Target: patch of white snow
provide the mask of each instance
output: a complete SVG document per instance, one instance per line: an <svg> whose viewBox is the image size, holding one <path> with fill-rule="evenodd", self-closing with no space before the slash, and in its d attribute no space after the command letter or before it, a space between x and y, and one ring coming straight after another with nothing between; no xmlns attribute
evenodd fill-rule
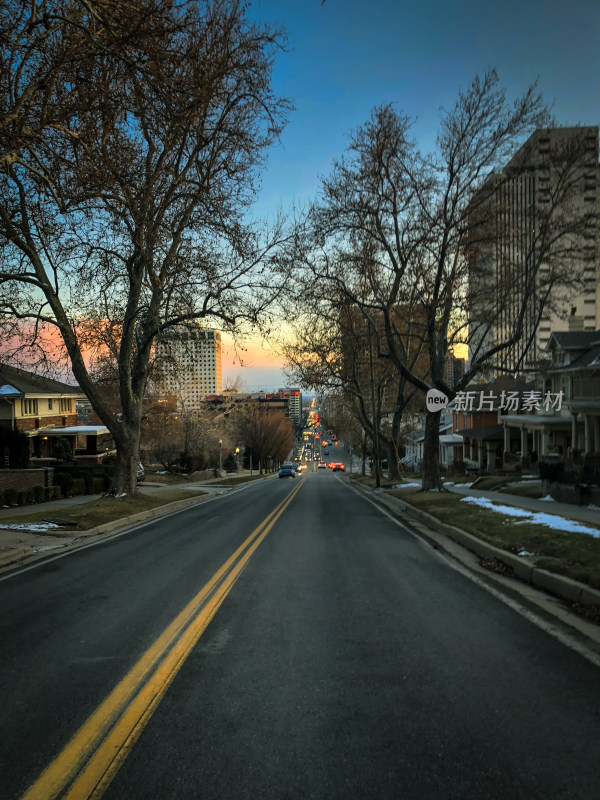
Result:
<svg viewBox="0 0 600 800"><path fill-rule="evenodd" d="M465 496L461 501L469 502L492 511L509 516L520 518L516 524L535 524L547 526L553 529L562 531L582 533L593 536L595 538L600 538L600 530L558 516L540 512L536 513L515 507L495 504L487 498L483 497L479 497Z"/></svg>

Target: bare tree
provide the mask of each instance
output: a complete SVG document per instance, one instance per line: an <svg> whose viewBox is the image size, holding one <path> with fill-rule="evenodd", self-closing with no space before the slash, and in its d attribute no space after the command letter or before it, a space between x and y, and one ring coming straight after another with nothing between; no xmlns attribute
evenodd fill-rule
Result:
<svg viewBox="0 0 600 800"><path fill-rule="evenodd" d="M385 334L381 317L366 317L359 308L334 302L319 303L307 285L302 293L305 300L310 296L309 311L292 321L294 336L282 347L287 360L287 368L296 379L305 385L316 387L321 391L335 394L339 398L343 397L351 412L373 444L375 483L380 484L380 461L383 454L387 456L389 467L389 478L399 478L399 451L403 413L414 406L416 390L390 362L379 357L379 338ZM421 357L422 337L412 336L413 348L406 354L408 364L417 372L419 358L421 368L426 371L420 377L425 377L427 366L426 359ZM398 320L398 326L403 329L406 343L412 338L407 325ZM392 417L389 425L382 426L382 417Z"/></svg>
<svg viewBox="0 0 600 800"><path fill-rule="evenodd" d="M290 104L274 95L269 85L276 52L285 44L282 32L250 24L239 0L182 1L145 0L117 3L107 0L43 0L29 4L0 0L0 316L7 339L23 333L28 349L43 344L43 334L57 329L78 383L113 436L119 454L112 492L134 492L144 394L156 335L191 319L204 319L225 328L257 323L281 289L281 268L273 255L284 234L281 219L270 229L248 226L245 215L254 195L255 180L269 146L280 133ZM119 413L99 393L88 361L93 353L112 363L118 384Z"/></svg>
<svg viewBox="0 0 600 800"><path fill-rule="evenodd" d="M334 164L332 175L323 181L322 194L298 240L304 246L294 255L324 292L333 291L363 313L377 331L377 318L383 321L378 356L389 361L407 381L424 393L434 386L451 397L494 361L498 353L517 347L525 332L525 323L534 294L537 319L557 296L580 279L581 273L572 268L577 238L566 210L582 183L582 171L574 155L556 161L555 189L538 220L533 236L522 238L528 248L526 277L518 294L510 281L499 287L483 318L473 313L485 297L489 298L491 273L483 265L480 281L471 280L477 263L471 256L477 248L499 242L512 223L508 215L498 216L493 194L528 173L532 167L526 160L510 162L510 170L500 170L524 139L549 118L534 86L510 106L492 70L460 94L453 109L442 112L436 152L423 156L410 138L411 121L388 105L374 109L370 120L351 135L346 157ZM441 487L439 463L439 412L426 414L423 489ZM468 346L472 340L478 348L468 370L452 390L445 382L446 359L457 345ZM427 377L411 368L407 357L406 320L422 323L422 344L428 359ZM500 311L511 303L513 324L501 339L482 336L480 325L498 323ZM581 232L590 221L580 220L578 226Z"/></svg>
<svg viewBox="0 0 600 800"><path fill-rule="evenodd" d="M294 443L294 433L291 421L281 409L270 408L259 402L252 402L247 409L241 429L245 446L251 450L253 460L258 460L260 472L274 464L281 463L288 455Z"/></svg>

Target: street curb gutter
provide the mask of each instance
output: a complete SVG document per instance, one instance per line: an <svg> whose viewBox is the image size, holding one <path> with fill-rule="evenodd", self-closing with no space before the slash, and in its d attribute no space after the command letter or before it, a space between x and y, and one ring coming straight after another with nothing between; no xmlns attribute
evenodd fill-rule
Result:
<svg viewBox="0 0 600 800"><path fill-rule="evenodd" d="M376 493L376 498L391 511L397 511L398 507L404 512L430 525L460 545L468 549L483 559L495 559L511 568L516 576L532 586L546 591L566 601L583 605L600 605L600 591L564 576L541 569L529 564L520 557L481 540L474 536L460 529L442 522L426 512L416 508L394 496Z"/></svg>

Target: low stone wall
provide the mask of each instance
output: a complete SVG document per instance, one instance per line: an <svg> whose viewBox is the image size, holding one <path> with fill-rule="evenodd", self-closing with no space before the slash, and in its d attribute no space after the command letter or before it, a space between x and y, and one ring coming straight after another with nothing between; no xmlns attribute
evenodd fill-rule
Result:
<svg viewBox="0 0 600 800"><path fill-rule="evenodd" d="M583 506L592 505L600 506L600 487L583 484L577 485L555 482L550 484L549 489L549 494L555 501L560 502Z"/></svg>
<svg viewBox="0 0 600 800"><path fill-rule="evenodd" d="M51 468L41 468L39 469L0 469L0 491L7 489L14 489L17 491L25 490L37 486L47 487L53 485L53 474L54 470Z"/></svg>

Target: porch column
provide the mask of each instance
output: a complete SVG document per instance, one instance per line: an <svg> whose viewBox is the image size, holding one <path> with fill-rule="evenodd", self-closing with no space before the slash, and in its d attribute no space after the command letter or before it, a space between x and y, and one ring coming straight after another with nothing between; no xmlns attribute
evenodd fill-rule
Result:
<svg viewBox="0 0 600 800"><path fill-rule="evenodd" d="M584 451L587 453L591 453L593 449L592 438L592 430L591 419L589 414L585 414L583 418L584 420Z"/></svg>
<svg viewBox="0 0 600 800"><path fill-rule="evenodd" d="M571 442L571 447L572 451L578 449L577 432L577 420L578 414L572 411L572 419Z"/></svg>
<svg viewBox="0 0 600 800"><path fill-rule="evenodd" d="M548 434L545 428L546 427L542 427L540 434L540 454L545 455L548 450Z"/></svg>
<svg viewBox="0 0 600 800"><path fill-rule="evenodd" d="M486 446L486 470L491 473L493 473L495 469L495 449L493 448L493 444L488 442L485 446Z"/></svg>
<svg viewBox="0 0 600 800"><path fill-rule="evenodd" d="M505 453L510 453L510 434L508 425L505 424L503 434L504 439L503 444Z"/></svg>
<svg viewBox="0 0 600 800"><path fill-rule="evenodd" d="M520 430L521 438L521 456L526 458L528 449L527 446L527 433L524 425L522 425Z"/></svg>

